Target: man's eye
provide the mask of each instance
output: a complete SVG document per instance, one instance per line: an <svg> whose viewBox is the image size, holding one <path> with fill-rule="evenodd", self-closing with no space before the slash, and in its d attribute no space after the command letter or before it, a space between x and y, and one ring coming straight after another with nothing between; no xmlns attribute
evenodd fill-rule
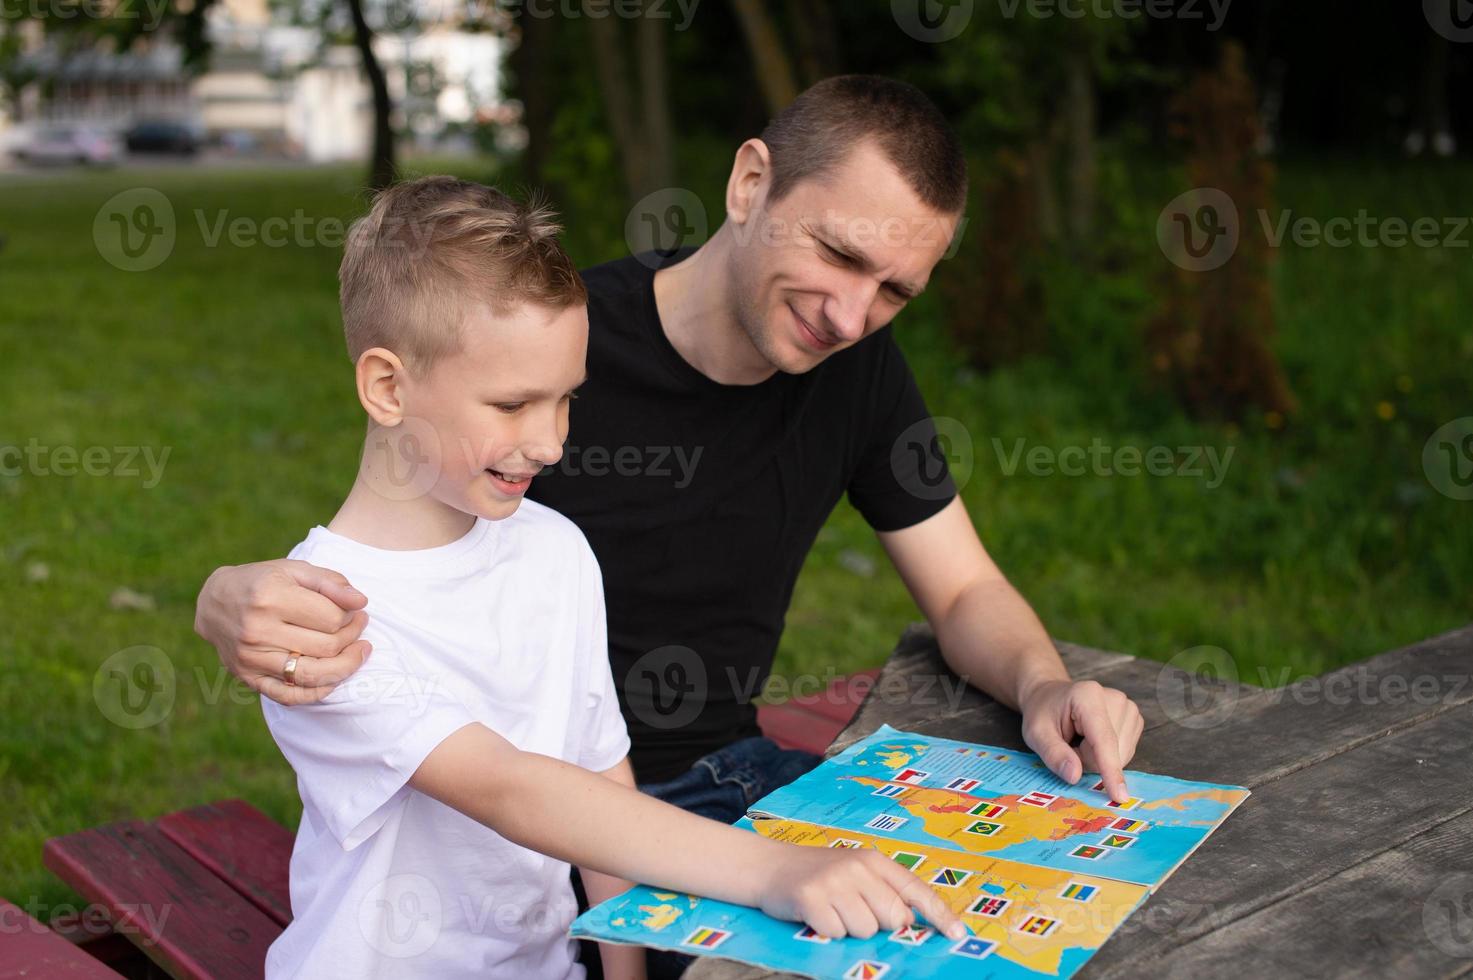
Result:
<svg viewBox="0 0 1473 980"><path fill-rule="evenodd" d="M846 255L826 243L820 243L826 258L831 261L841 265L848 266L852 264L852 260Z"/></svg>
<svg viewBox="0 0 1473 980"><path fill-rule="evenodd" d="M498 410L506 414L514 414L521 410L525 404L523 401L516 403L503 403L494 405Z"/></svg>

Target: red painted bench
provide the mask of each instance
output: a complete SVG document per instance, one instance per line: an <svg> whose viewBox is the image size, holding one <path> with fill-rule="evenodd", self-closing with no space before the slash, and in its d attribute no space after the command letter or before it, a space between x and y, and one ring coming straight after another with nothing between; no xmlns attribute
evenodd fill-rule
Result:
<svg viewBox="0 0 1473 980"><path fill-rule="evenodd" d="M192 980L260 978L267 949L290 919L288 871L294 834L241 800L230 800L169 814L155 822L125 821L49 840L42 851L45 864L89 903L106 911L116 933L124 936L170 976Z"/></svg>
<svg viewBox="0 0 1473 980"><path fill-rule="evenodd" d="M879 675L879 668L836 678L823 690L813 694L795 696L782 704L764 705L758 708L758 722L764 734L784 748L797 748L821 755L851 720Z"/></svg>
<svg viewBox="0 0 1473 980"><path fill-rule="evenodd" d="M42 980L120 980L122 975L4 899L0 899L0 980L18 980L22 978Z"/></svg>
<svg viewBox="0 0 1473 980"><path fill-rule="evenodd" d="M260 978L267 949L291 919L288 874L294 834L241 800L227 800L166 815L153 822L125 821L49 840L43 850L44 863L95 908L104 911L114 933L103 938L117 948L125 938L170 976L190 980ZM42 924L11 905L0 903L0 980L27 978L117 978L122 976L96 957L104 946L94 934L81 946ZM857 711L878 670L836 679L822 691L759 707L758 716L763 732L783 747L822 753Z"/></svg>

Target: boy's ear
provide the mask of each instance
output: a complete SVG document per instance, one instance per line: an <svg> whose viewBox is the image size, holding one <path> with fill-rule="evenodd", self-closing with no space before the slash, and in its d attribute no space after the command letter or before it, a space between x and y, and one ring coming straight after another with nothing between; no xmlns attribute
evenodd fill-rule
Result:
<svg viewBox="0 0 1473 980"><path fill-rule="evenodd" d="M360 354L356 366L356 382L360 404L373 421L382 426L397 426L406 415L403 403L403 384L407 371L398 356L385 348L372 348Z"/></svg>
<svg viewBox="0 0 1473 980"><path fill-rule="evenodd" d="M738 224L744 224L761 201L770 183L771 165L770 150L761 139L753 138L745 142L737 151L728 183L725 204L728 218Z"/></svg>

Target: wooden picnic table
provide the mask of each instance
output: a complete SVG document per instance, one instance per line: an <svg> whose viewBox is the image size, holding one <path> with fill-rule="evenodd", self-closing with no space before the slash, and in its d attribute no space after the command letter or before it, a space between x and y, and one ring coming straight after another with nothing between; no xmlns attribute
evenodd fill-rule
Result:
<svg viewBox="0 0 1473 980"><path fill-rule="evenodd" d="M1253 793L1112 937L1078 974L1082 977L1288 975L1292 976L1455 977L1473 973L1473 635L1473 625L1282 688L1240 683L1229 670L1219 677L1117 653L1059 644L1071 674L1126 691L1140 706L1147 724L1130 767L1177 777L1250 787ZM857 714L828 749L833 756L886 723L903 730L1024 750L1017 714L969 687L954 701L955 681L927 629L916 627L901 640ZM687 969L684 980L765 980L789 975L706 957ZM1228 655L1205 650L1176 659L1232 667Z"/></svg>

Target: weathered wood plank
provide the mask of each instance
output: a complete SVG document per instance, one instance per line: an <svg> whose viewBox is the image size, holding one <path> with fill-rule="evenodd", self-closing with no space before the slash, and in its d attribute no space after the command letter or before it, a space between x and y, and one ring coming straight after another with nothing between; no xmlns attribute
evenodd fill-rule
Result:
<svg viewBox="0 0 1473 980"><path fill-rule="evenodd" d="M945 663L929 632L913 629L908 632L852 722L836 738L828 754L834 755L886 724L904 730L1022 749L1019 714L970 686L963 686ZM1169 708L1156 695L1161 686L1163 665L1122 654L1107 654L1063 642L1057 645L1068 669L1076 679L1089 678L1124 692L1139 704L1148 730L1173 722ZM1198 680L1194 689L1205 708L1231 715L1240 702L1261 695L1241 685Z"/></svg>
<svg viewBox="0 0 1473 980"><path fill-rule="evenodd" d="M1317 885L1466 811L1473 802L1473 787L1468 778L1468 759L1473 757L1473 705L1442 712L1418 724L1256 787L1254 793L1150 899L1088 965L1093 977L1123 977L1181 945Z"/></svg>
<svg viewBox="0 0 1473 980"><path fill-rule="evenodd" d="M1472 808L1314 886L1175 948L1152 960L1152 972L1193 977L1242 977L1246 951L1251 951L1253 973L1284 976L1389 977L1447 977L1473 966L1473 812Z"/></svg>
<svg viewBox="0 0 1473 980"><path fill-rule="evenodd" d="M1179 776L1252 787L1278 778L1454 708L1473 703L1473 628L1464 628L1277 690L1256 692L1237 701L1228 715L1219 720L1208 714L1184 716L1164 730L1146 733L1131 764L1134 768Z"/></svg>
<svg viewBox="0 0 1473 980"><path fill-rule="evenodd" d="M232 799L169 814L156 821L163 834L283 927L291 921L289 869L295 834L242 800Z"/></svg>
<svg viewBox="0 0 1473 980"><path fill-rule="evenodd" d="M181 980L222 980L260 978L267 950L282 928L146 822L131 820L48 840L43 848L43 863L84 898L105 908L118 929L172 976Z"/></svg>
<svg viewBox="0 0 1473 980"><path fill-rule="evenodd" d="M59 936L18 907L0 897L0 980L119 980L122 976L65 939Z"/></svg>

